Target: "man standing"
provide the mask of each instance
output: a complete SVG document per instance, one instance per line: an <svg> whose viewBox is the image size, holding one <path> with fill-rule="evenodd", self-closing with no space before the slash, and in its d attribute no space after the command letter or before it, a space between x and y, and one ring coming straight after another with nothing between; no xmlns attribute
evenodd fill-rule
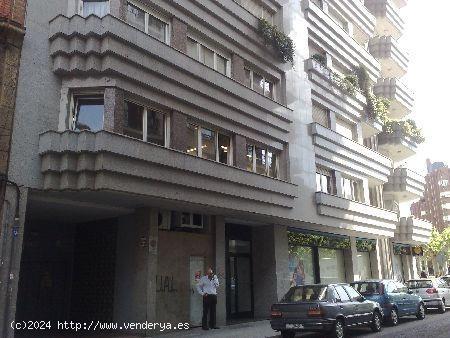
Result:
<svg viewBox="0 0 450 338"><path fill-rule="evenodd" d="M215 326L216 316L217 292L217 288L219 285L217 275L213 275L212 267L208 267L206 275L202 277L197 285L198 292L202 295L203 299L203 305L202 326L203 330L214 329L219 329ZM207 321L208 311L209 313L209 327L208 329Z"/></svg>

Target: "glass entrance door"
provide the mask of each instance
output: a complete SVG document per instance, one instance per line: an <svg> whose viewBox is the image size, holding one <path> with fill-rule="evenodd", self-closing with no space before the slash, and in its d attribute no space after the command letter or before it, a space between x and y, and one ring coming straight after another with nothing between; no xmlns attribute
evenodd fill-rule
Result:
<svg viewBox="0 0 450 338"><path fill-rule="evenodd" d="M227 310L229 318L238 318L253 317L253 297L252 274L251 243L250 241L244 240L228 239L227 280Z"/></svg>

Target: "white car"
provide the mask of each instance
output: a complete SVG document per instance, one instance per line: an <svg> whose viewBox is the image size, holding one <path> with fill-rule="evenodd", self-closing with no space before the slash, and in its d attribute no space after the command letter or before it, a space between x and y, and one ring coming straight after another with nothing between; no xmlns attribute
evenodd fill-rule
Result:
<svg viewBox="0 0 450 338"><path fill-rule="evenodd" d="M450 303L450 289L443 280L436 278L423 278L419 279L411 279L406 282L408 288L411 293L420 296L423 300L426 309L433 308L437 308L440 313L444 313L446 309L446 302Z"/></svg>

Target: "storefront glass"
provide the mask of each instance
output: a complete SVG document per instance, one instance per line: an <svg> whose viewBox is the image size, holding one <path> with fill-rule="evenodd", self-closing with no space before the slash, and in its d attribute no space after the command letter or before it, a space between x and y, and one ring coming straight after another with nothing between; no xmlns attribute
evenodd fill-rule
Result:
<svg viewBox="0 0 450 338"><path fill-rule="evenodd" d="M314 283L313 255L312 248L303 246L297 246L290 251L289 258L289 269L291 281L291 286L296 286L306 284Z"/></svg>
<svg viewBox="0 0 450 338"><path fill-rule="evenodd" d="M345 273L344 258L343 251L339 250L324 248L319 248L318 251L319 255L320 277L320 281L325 284L330 283L345 282Z"/></svg>
<svg viewBox="0 0 450 338"><path fill-rule="evenodd" d="M371 271L370 256L369 252L357 252L357 269L358 269L357 273L360 277L361 280L369 279L372 278Z"/></svg>

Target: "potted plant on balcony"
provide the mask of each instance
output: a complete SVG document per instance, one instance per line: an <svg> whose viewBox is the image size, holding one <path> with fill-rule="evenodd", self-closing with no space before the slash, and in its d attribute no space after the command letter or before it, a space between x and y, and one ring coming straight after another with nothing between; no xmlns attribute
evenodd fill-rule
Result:
<svg viewBox="0 0 450 338"><path fill-rule="evenodd" d="M294 59L294 45L293 41L289 36L282 32L274 25L273 25L266 20L260 17L258 27L258 31L261 36L263 40L265 45L272 47L277 55L278 59L283 63L289 62L293 65Z"/></svg>

